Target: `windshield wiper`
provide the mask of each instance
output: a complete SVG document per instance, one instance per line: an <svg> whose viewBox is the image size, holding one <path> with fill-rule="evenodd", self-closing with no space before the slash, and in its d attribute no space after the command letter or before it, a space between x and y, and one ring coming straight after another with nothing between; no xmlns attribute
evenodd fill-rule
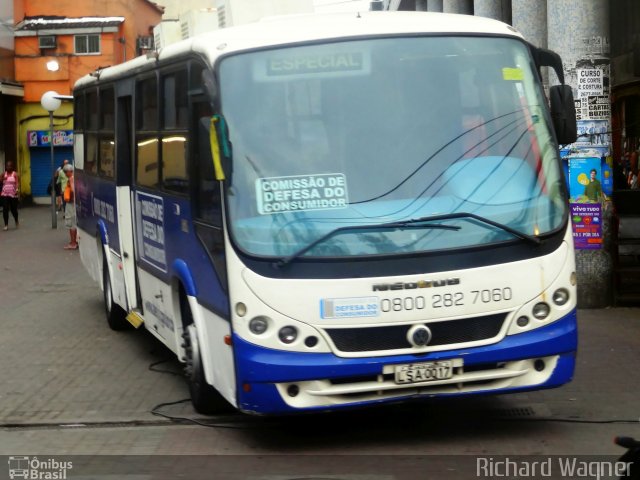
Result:
<svg viewBox="0 0 640 480"><path fill-rule="evenodd" d="M406 222L414 223L462 218L470 218L503 230L519 238L530 242L538 246L541 242L540 238L522 232L509 226L472 213L464 212L455 212L453 213L422 217L408 220Z"/></svg>
<svg viewBox="0 0 640 480"><path fill-rule="evenodd" d="M459 230L462 228L458 226L439 224L420 225L420 223L434 219L434 217L425 217L422 219L413 219L376 224L353 225L335 228L311 242L304 247L298 250L292 254L279 260L274 265L279 268L285 266L314 247L339 233L347 231L366 230L398 230L411 228L430 229Z"/></svg>
<svg viewBox="0 0 640 480"><path fill-rule="evenodd" d="M470 218L503 230L510 233L516 237L537 245L541 243L540 238L519 231L506 225L472 213L462 212L453 213L421 217L405 220L386 223L366 225L359 225L340 227L328 232L292 254L276 262L274 266L281 267L285 266L314 247L337 234L346 231L380 229L390 229L392 230L410 228L423 228L453 230L459 230L462 228L458 226L439 224L424 224L427 222L460 218Z"/></svg>

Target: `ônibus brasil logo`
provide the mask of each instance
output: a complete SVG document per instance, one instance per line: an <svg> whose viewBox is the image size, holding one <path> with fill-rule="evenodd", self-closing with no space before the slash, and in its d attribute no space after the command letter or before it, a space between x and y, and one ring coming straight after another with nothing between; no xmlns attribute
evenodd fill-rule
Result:
<svg viewBox="0 0 640 480"><path fill-rule="evenodd" d="M53 480L62 480L67 479L67 471L73 468L72 462L68 461L60 461L55 459L49 458L43 460L36 457L22 456L9 456L8 461L9 475L10 479Z"/></svg>

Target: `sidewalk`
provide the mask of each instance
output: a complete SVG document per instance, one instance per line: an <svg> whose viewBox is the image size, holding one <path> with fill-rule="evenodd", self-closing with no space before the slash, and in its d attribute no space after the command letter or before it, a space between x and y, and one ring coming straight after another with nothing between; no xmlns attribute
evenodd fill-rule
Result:
<svg viewBox="0 0 640 480"><path fill-rule="evenodd" d="M0 361L0 420L0 424L23 424L136 421L158 421L149 411L158 403L179 400L190 396L182 377L149 371L149 364L166 359L170 361L156 368L179 371L180 366L171 353L145 331L113 332L107 327L100 288L88 275L81 264L79 251L63 250L69 238L62 216L58 213L58 228L53 230L50 207L35 206L21 209L19 213L20 229L15 229L11 218L8 231L0 231ZM182 413L192 413L190 404L185 404Z"/></svg>

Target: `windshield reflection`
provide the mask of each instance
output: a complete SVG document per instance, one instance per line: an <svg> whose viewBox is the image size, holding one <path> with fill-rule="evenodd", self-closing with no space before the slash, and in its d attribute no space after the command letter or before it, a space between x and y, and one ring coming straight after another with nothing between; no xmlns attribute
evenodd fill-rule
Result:
<svg viewBox="0 0 640 480"><path fill-rule="evenodd" d="M425 37L376 39L253 52L226 58L220 65L222 112L227 122L233 153L233 173L228 190L230 232L240 248L253 255L287 257L315 242L304 254L312 256L346 256L403 253L454 248L515 240L512 230L531 236L547 233L562 226L566 212L557 153L551 135L543 98L525 45L515 40L502 38ZM458 212L472 214L439 221L452 229L346 229L341 227L372 225ZM507 230L474 220L473 214L505 226ZM339 234L317 241L338 228Z"/></svg>

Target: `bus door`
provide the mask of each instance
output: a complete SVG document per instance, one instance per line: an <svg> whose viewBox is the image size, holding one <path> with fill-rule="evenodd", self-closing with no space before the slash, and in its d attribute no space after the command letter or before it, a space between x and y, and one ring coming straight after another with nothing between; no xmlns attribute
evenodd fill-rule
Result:
<svg viewBox="0 0 640 480"><path fill-rule="evenodd" d="M132 179L132 148L133 142L132 138L133 132L131 123L132 113L132 99L130 95L117 97L116 154L117 161L116 176L116 195L121 252L121 259L127 298L127 306L129 311L139 308L137 277L135 268L134 231L131 187Z"/></svg>

